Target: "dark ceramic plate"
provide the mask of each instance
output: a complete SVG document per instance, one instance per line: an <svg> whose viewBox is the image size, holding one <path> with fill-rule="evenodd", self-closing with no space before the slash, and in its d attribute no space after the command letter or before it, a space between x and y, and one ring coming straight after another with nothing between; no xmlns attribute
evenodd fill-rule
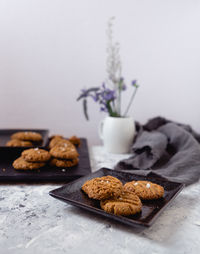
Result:
<svg viewBox="0 0 200 254"><path fill-rule="evenodd" d="M23 170L15 170L12 166L13 161L20 156L22 150L18 150L11 148L7 147L7 149L0 150L0 182L58 182L66 182L71 181L91 173L91 169L90 164L88 148L86 139L82 138L81 141L81 146L77 149L79 153L79 163L77 166L69 168L61 168L46 166L40 169L27 171Z"/></svg>
<svg viewBox="0 0 200 254"><path fill-rule="evenodd" d="M154 174L144 177L129 173L103 168L93 173L88 175L70 183L60 188L53 190L48 194L60 200L71 204L75 206L83 208L92 212L96 213L123 223L129 225L133 226L148 227L152 225L152 224L160 214L184 187L182 183L171 182L165 179ZM133 216L126 217L109 214L105 212L100 208L99 201L91 199L81 190L81 187L85 181L91 179L95 177L101 177L107 175L111 175L118 178L124 183L134 180L148 180L163 186L165 190L164 197L158 200L144 201L141 213Z"/></svg>
<svg viewBox="0 0 200 254"><path fill-rule="evenodd" d="M0 153L2 149L7 150L7 148L12 149L18 150L21 151L25 149L26 148L27 150L27 147L7 147L6 144L10 139L10 137L13 133L18 132L23 132L27 131L36 132L42 135L43 141L40 143L33 146L36 146L42 148L46 146L48 141L48 135L49 131L46 129L0 129Z"/></svg>

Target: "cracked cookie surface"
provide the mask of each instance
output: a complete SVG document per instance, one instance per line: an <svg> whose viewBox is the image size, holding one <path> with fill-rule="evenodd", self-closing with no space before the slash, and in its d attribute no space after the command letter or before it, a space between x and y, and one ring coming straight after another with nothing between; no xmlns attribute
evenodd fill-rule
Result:
<svg viewBox="0 0 200 254"><path fill-rule="evenodd" d="M50 154L54 157L60 159L74 159L78 157L79 155L74 145L68 141L66 139L64 143L62 140L62 143L58 143L57 145L52 148L51 147Z"/></svg>
<svg viewBox="0 0 200 254"><path fill-rule="evenodd" d="M123 191L119 197L111 198L105 200L101 200L100 203L101 208L108 213L111 213L117 215L128 216L133 215L141 211L142 207L142 204L140 198L136 195L132 193L127 191Z"/></svg>
<svg viewBox="0 0 200 254"><path fill-rule="evenodd" d="M108 175L109 176L106 176L94 178L85 182L82 187L82 190L91 198L95 199L100 200L112 197L116 197L120 195L122 191L123 187L123 186L122 182L118 179L112 176Z"/></svg>
<svg viewBox="0 0 200 254"><path fill-rule="evenodd" d="M54 135L49 144L49 147L50 149L57 145L58 143L63 141L64 143L65 139L61 136L59 135L55 135L55 137Z"/></svg>
<svg viewBox="0 0 200 254"><path fill-rule="evenodd" d="M161 186L157 184L153 183L149 181L130 181L132 182L128 182L124 185L124 189L128 191L130 191L134 193L140 197L141 199L145 200L158 199L162 197L163 197L164 193L164 188Z"/></svg>
<svg viewBox="0 0 200 254"><path fill-rule="evenodd" d="M23 151L21 155L26 161L31 162L45 162L49 160L51 156L48 151L47 151L43 149L35 148L31 148L33 149L28 149Z"/></svg>
<svg viewBox="0 0 200 254"><path fill-rule="evenodd" d="M11 139L15 139L29 141L38 142L42 141L42 137L40 133L27 131L25 132L17 132L11 135Z"/></svg>

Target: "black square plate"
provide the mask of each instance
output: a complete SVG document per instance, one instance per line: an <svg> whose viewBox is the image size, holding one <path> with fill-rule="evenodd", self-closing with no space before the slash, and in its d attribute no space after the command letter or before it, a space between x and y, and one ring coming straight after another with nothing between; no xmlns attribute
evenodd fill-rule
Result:
<svg viewBox="0 0 200 254"><path fill-rule="evenodd" d="M18 150L21 151L25 149L26 148L27 150L27 147L7 147L6 144L10 139L11 135L15 133L16 132L24 132L28 131L40 133L43 139L43 141L39 144L37 145L38 147L43 148L47 145L48 140L48 136L49 130L45 129L0 129L0 152L3 148L4 150L6 149L7 151L7 148L12 149Z"/></svg>
<svg viewBox="0 0 200 254"><path fill-rule="evenodd" d="M71 204L75 206L80 207L95 213L100 214L104 216L115 220L131 226L148 227L152 225L152 224L159 215L184 187L184 184L169 181L165 179L154 174L151 174L151 176L141 176L129 173L103 168L93 173L88 175L70 183L60 188L51 191L49 194L54 197L63 201ZM81 187L85 181L97 177L107 176L105 175L111 175L118 178L124 183L134 180L148 180L158 184L164 187L165 192L164 197L158 200L142 201L143 205L141 213L136 215L127 217L119 216L111 214L105 212L100 208L99 201L91 199L81 190Z"/></svg>
<svg viewBox="0 0 200 254"><path fill-rule="evenodd" d="M77 148L79 155L79 164L73 167L69 168L59 168L46 165L46 166L40 169L36 170L15 170L12 166L13 161L21 155L21 151L9 147L5 150L0 150L0 182L26 182L24 183L31 182L66 182L74 180L80 177L91 173L91 171L87 141L85 138L81 138L81 147Z"/></svg>

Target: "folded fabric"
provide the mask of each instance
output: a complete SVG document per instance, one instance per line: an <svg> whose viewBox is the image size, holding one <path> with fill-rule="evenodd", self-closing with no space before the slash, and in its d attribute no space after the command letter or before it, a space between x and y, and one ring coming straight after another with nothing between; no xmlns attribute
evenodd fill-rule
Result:
<svg viewBox="0 0 200 254"><path fill-rule="evenodd" d="M187 185L195 182L200 179L200 145L198 141L200 141L200 135L193 131L191 127L173 122L160 117L150 120L146 125L142 126L138 125L138 134L132 148L133 155L129 158L121 161L115 167L116 170L127 170L140 175L147 175L152 172L171 180L184 183Z"/></svg>

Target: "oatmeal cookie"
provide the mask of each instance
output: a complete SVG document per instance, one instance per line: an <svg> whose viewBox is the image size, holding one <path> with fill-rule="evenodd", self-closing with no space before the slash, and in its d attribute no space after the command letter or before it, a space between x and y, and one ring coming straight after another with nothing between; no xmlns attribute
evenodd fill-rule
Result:
<svg viewBox="0 0 200 254"><path fill-rule="evenodd" d="M65 138L61 135L56 134L51 136L50 135L50 140L54 139L55 138Z"/></svg>
<svg viewBox="0 0 200 254"><path fill-rule="evenodd" d="M50 154L54 157L60 159L74 159L78 157L79 155L74 145L70 143L70 142L66 140L66 142L59 143L55 146L52 149L51 147Z"/></svg>
<svg viewBox="0 0 200 254"><path fill-rule="evenodd" d="M122 182L118 179L112 176L108 175L109 176L106 176L94 178L85 182L82 187L82 190L91 198L95 199L100 200L113 197L116 197L120 195L122 191L123 187L123 186Z"/></svg>
<svg viewBox="0 0 200 254"><path fill-rule="evenodd" d="M128 191L130 191L134 193L140 197L141 199L145 200L158 199L162 197L163 197L164 193L164 188L161 186L157 184L153 183L149 181L130 181L132 182L128 182L124 185L124 189Z"/></svg>
<svg viewBox="0 0 200 254"><path fill-rule="evenodd" d="M60 142L63 141L64 143L65 139L61 136L58 135L54 136L51 140L49 144L49 145L50 150L52 148Z"/></svg>
<svg viewBox="0 0 200 254"><path fill-rule="evenodd" d="M71 147L75 148L75 147L69 140L65 139L61 139L60 142L59 140L55 146Z"/></svg>
<svg viewBox="0 0 200 254"><path fill-rule="evenodd" d="M81 142L80 138L76 137L77 136L73 136L69 138L69 141L73 144L79 147L80 147Z"/></svg>
<svg viewBox="0 0 200 254"><path fill-rule="evenodd" d="M47 151L43 149L35 148L31 148L33 149L28 149L23 151L21 155L23 158L25 160L29 162L45 162L49 160L51 156L48 151Z"/></svg>
<svg viewBox="0 0 200 254"><path fill-rule="evenodd" d="M13 167L18 170L31 170L38 169L44 166L45 164L46 163L38 162L28 162L21 157L17 158L13 163Z"/></svg>
<svg viewBox="0 0 200 254"><path fill-rule="evenodd" d="M23 141L15 139L11 139L13 140L9 140L6 144L6 146L11 147L31 147L33 146L32 142L28 141Z"/></svg>
<svg viewBox="0 0 200 254"><path fill-rule="evenodd" d="M133 215L141 211L142 207L142 204L139 197L133 193L127 191L123 191L119 197L115 197L104 200L101 200L100 203L101 208L108 213L111 213L117 215L128 216Z"/></svg>
<svg viewBox="0 0 200 254"><path fill-rule="evenodd" d="M11 139L15 139L27 141L39 142L42 141L42 137L40 133L28 131L24 132L17 132L11 135Z"/></svg>
<svg viewBox="0 0 200 254"><path fill-rule="evenodd" d="M50 165L53 166L65 168L66 167L72 167L77 165L79 161L79 159L77 158L69 160L66 160L53 158L50 160Z"/></svg>

